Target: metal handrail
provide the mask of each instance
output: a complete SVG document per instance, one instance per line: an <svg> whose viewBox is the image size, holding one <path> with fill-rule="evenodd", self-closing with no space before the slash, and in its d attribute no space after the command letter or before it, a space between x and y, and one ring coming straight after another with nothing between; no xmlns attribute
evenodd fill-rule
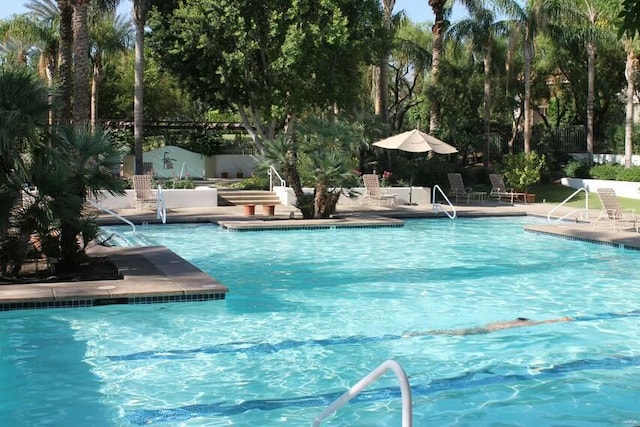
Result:
<svg viewBox="0 0 640 427"><path fill-rule="evenodd" d="M453 220L457 217L457 212L454 205L451 202L443 191L440 186L436 184L433 188L432 195L432 201L433 213L437 213L441 209L449 218ZM436 202L436 191L434 190L438 190L438 191L446 201L451 208L452 208L453 214L451 214L446 210L442 206L442 204Z"/></svg>
<svg viewBox="0 0 640 427"><path fill-rule="evenodd" d="M157 219L161 219L162 223L165 224L166 222L166 206L164 196L161 185L158 184L156 194L156 209Z"/></svg>
<svg viewBox="0 0 640 427"><path fill-rule="evenodd" d="M405 372L398 362L394 360L386 360L338 398L315 418L312 425L314 427L319 427L322 420L339 409L364 390L368 386L390 369L394 371L398 380L400 387L402 402L402 427L412 427L412 401L410 384Z"/></svg>
<svg viewBox="0 0 640 427"><path fill-rule="evenodd" d="M280 181L280 186L285 187L286 187L286 181L280 176L278 172L275 168L274 166L270 166L268 172L267 172L269 176L270 191L273 191L274 184L273 186L274 174Z"/></svg>
<svg viewBox="0 0 640 427"><path fill-rule="evenodd" d="M87 202L94 207L102 211L107 213L112 216L122 221L131 226L134 234L136 234L136 229L134 224L130 221L122 216L111 210L107 208L105 208L98 203L92 200L88 199Z"/></svg>
<svg viewBox="0 0 640 427"><path fill-rule="evenodd" d="M585 212L586 214L584 218L589 220L589 193L585 187L583 187L578 189L559 204L552 209L547 215L547 221L552 223L551 216L554 212L565 204L579 193L579 192L584 191L585 193L585 209L575 209L561 217L552 222L558 222L563 220L573 214L577 212Z"/></svg>

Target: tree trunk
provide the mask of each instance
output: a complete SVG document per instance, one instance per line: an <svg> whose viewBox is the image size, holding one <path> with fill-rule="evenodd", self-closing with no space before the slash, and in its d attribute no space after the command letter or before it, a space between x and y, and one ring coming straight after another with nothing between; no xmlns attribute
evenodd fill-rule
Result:
<svg viewBox="0 0 640 427"><path fill-rule="evenodd" d="M88 18L88 6L89 0L75 0L73 12L74 54L74 82L73 115L74 125L78 126L82 126L87 124L89 120L89 43Z"/></svg>
<svg viewBox="0 0 640 427"><path fill-rule="evenodd" d="M134 114L135 174L143 174L143 144L144 138L143 131L144 111L143 105L144 82L144 70L145 66L144 57L144 27L146 22L147 12L147 4L146 0L134 0L133 7L134 20L136 29L135 44L135 67Z"/></svg>
<svg viewBox="0 0 640 427"><path fill-rule="evenodd" d="M491 109L491 41L489 41L485 48L484 63L484 100L483 111L484 133L484 150L483 163L485 167L489 167L490 155L490 131Z"/></svg>
<svg viewBox="0 0 640 427"><path fill-rule="evenodd" d="M634 93L635 89L634 78L636 57L635 53L631 47L627 45L627 51L625 72L625 76L627 81L626 96L625 132L625 147L624 164L625 168L630 168L632 165L633 141L632 141L634 118Z"/></svg>
<svg viewBox="0 0 640 427"><path fill-rule="evenodd" d="M590 165L593 159L594 147L594 109L595 87L595 54L596 48L594 42L590 40L587 42L588 68L588 85L587 108L587 145L588 161Z"/></svg>
<svg viewBox="0 0 640 427"><path fill-rule="evenodd" d="M381 118L385 124L388 120L388 94L389 90L388 85L389 72L388 67L388 60L390 55L390 51L384 51L378 65L374 69L373 78L377 80L374 84L375 96L375 114ZM392 29L392 14L395 4L395 0L382 0L383 10L383 15L384 25L390 36Z"/></svg>
<svg viewBox="0 0 640 427"><path fill-rule="evenodd" d="M91 84L91 128L92 132L95 132L97 126L98 120L98 106L99 86L101 79L101 67L100 60L98 57L93 67L92 79Z"/></svg>
<svg viewBox="0 0 640 427"><path fill-rule="evenodd" d="M73 53L73 28L72 24L73 8L71 4L71 0L57 0L58 7L60 11L60 21L59 25L60 39L59 64L59 83L62 100L59 118L61 124L66 124L70 123L72 110L71 106L73 89L72 85L73 77L72 67Z"/></svg>
<svg viewBox="0 0 640 427"><path fill-rule="evenodd" d="M435 17L434 24L432 27L433 39L431 75L430 83L432 87L437 87L439 80L439 70L443 44L444 28L445 24L444 15L446 0L429 0L429 4L433 11ZM440 111L441 107L439 96L437 95L431 99L431 106L429 130L430 133L437 135L441 119L441 115Z"/></svg>
<svg viewBox="0 0 640 427"><path fill-rule="evenodd" d="M533 56L533 41L530 37L527 29L527 34L525 38L524 47L524 57L525 61L524 68L524 130L523 134L524 144L524 152L528 154L531 150L531 134L532 118L530 102L531 94L531 71Z"/></svg>

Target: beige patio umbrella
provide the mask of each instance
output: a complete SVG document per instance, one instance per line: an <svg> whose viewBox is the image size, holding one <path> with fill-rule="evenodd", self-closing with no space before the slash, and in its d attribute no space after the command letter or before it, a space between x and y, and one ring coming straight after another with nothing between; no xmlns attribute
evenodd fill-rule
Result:
<svg viewBox="0 0 640 427"><path fill-rule="evenodd" d="M399 150L412 153L433 152L440 154L451 154L459 152L456 148L448 144L433 136L416 129L414 129L376 142L371 145L382 148ZM412 183L411 181L409 195L409 204L412 205Z"/></svg>
<svg viewBox="0 0 640 427"><path fill-rule="evenodd" d="M416 153L432 151L439 154L450 154L458 152L456 148L444 142L433 136L416 129L414 129L382 140L374 143L372 145L383 148L390 149L395 149L408 152Z"/></svg>

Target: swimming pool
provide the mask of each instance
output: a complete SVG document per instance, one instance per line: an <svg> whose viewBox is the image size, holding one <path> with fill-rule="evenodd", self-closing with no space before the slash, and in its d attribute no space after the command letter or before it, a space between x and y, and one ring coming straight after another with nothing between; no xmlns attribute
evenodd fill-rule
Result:
<svg viewBox="0 0 640 427"><path fill-rule="evenodd" d="M328 403L386 359L396 359L406 371L413 389L414 425L639 425L637 386L640 375L640 315L640 283L635 277L639 252L527 233L521 227L532 218L502 219L411 220L402 228L303 230L283 232L227 232L213 225L171 225L143 227L140 231L148 241L168 246L230 288L226 301L5 312L0 313L1 352L0 425L134 425L245 426L308 425ZM399 426L402 407L395 378L390 372L352 403L322 424L329 426ZM461 336L431 335L402 338L403 332L472 327L523 316L540 320L571 315L578 321L502 330L490 334Z"/></svg>

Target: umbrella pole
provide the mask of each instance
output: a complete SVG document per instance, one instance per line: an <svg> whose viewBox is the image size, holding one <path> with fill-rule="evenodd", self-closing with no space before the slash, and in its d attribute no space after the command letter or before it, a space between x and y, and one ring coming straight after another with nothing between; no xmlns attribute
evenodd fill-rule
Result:
<svg viewBox="0 0 640 427"><path fill-rule="evenodd" d="M412 205L412 185L413 179L411 176L410 181L410 186L409 201L409 205Z"/></svg>

